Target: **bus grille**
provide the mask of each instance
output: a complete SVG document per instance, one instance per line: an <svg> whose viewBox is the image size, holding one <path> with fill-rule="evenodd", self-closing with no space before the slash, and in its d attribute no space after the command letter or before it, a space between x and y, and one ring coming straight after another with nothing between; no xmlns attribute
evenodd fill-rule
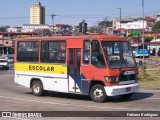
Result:
<svg viewBox="0 0 160 120"><path fill-rule="evenodd" d="M135 74L125 75L124 76L124 72L121 72L119 78L120 83L122 81L126 81L135 80Z"/></svg>

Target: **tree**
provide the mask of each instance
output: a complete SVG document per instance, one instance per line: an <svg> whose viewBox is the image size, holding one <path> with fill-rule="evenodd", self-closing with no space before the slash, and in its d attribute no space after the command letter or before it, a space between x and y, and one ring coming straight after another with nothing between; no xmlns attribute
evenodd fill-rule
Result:
<svg viewBox="0 0 160 120"><path fill-rule="evenodd" d="M39 36L50 36L51 35L51 31L48 29L37 29L33 31L39 34L37 35Z"/></svg>
<svg viewBox="0 0 160 120"><path fill-rule="evenodd" d="M103 33L102 28L98 26L93 26L89 28L88 32L91 33Z"/></svg>
<svg viewBox="0 0 160 120"><path fill-rule="evenodd" d="M108 18L104 18L104 20L99 22L98 25L98 26L102 31L102 33L108 33L109 31L109 27L113 26L112 25L112 21L109 21Z"/></svg>
<svg viewBox="0 0 160 120"><path fill-rule="evenodd" d="M102 27L104 26L107 27L111 27L111 23L112 25L111 21L101 21L97 24Z"/></svg>
<svg viewBox="0 0 160 120"><path fill-rule="evenodd" d="M156 32L159 31L160 31L160 21L156 22L156 24L152 27L152 31Z"/></svg>
<svg viewBox="0 0 160 120"><path fill-rule="evenodd" d="M1 26L0 28L0 32L7 32L7 29L11 27L9 26Z"/></svg>

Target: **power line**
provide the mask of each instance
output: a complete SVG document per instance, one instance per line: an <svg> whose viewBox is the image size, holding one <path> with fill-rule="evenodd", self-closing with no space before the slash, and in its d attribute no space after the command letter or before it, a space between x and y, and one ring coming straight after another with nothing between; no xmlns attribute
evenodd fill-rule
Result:
<svg viewBox="0 0 160 120"><path fill-rule="evenodd" d="M118 16L120 14L106 14L104 15L55 15L58 17L75 18L104 18L106 16L110 16L110 18L114 18ZM0 19L24 19L29 18L31 17L22 16L20 17L0 17ZM129 16L142 16L142 13L123 13L122 17ZM160 13L160 11L151 11L149 12L144 12L145 15L149 14L153 14ZM46 15L46 17L50 17L52 15Z"/></svg>
<svg viewBox="0 0 160 120"><path fill-rule="evenodd" d="M29 18L31 17L3 17L5 18L0 18L1 19L23 19L26 18L24 19Z"/></svg>

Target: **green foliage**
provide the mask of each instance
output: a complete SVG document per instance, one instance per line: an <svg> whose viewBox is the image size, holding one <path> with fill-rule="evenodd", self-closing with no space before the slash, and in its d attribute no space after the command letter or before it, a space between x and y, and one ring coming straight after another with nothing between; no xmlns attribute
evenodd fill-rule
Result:
<svg viewBox="0 0 160 120"><path fill-rule="evenodd" d="M160 21L156 22L156 23L152 28L152 30L156 32L156 31L160 31Z"/></svg>
<svg viewBox="0 0 160 120"><path fill-rule="evenodd" d="M111 27L112 23L111 21L101 21L97 24L100 26L102 26Z"/></svg>
<svg viewBox="0 0 160 120"><path fill-rule="evenodd" d="M0 28L0 32L7 32L7 29L10 27L8 26L1 26Z"/></svg>

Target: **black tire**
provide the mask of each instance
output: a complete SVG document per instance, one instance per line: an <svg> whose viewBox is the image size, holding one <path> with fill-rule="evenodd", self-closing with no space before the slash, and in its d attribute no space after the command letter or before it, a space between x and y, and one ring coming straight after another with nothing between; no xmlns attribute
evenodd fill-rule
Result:
<svg viewBox="0 0 160 120"><path fill-rule="evenodd" d="M9 70L9 67L4 67L1 69L5 70Z"/></svg>
<svg viewBox="0 0 160 120"><path fill-rule="evenodd" d="M130 93L128 94L120 95L120 96L122 99L126 100L132 97L134 93Z"/></svg>
<svg viewBox="0 0 160 120"><path fill-rule="evenodd" d="M42 96L44 91L43 90L43 86L41 82L42 81L36 80L35 79L32 83L31 90L32 88L32 93L36 96Z"/></svg>
<svg viewBox="0 0 160 120"><path fill-rule="evenodd" d="M6 70L9 70L9 67L6 67Z"/></svg>
<svg viewBox="0 0 160 120"><path fill-rule="evenodd" d="M94 102L99 102L100 103L105 101L107 97L106 93L104 89L104 86L100 84L97 84L93 86L92 87L90 90L90 96Z"/></svg>

